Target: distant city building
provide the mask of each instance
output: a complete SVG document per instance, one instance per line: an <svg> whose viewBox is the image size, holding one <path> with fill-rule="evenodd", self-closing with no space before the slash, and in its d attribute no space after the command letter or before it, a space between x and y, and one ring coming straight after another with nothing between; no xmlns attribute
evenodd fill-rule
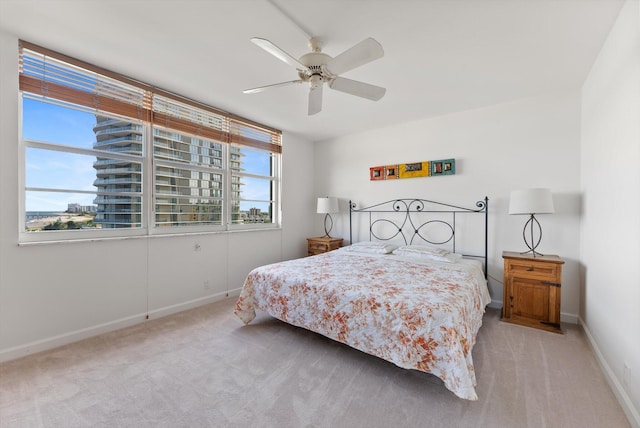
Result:
<svg viewBox="0 0 640 428"><path fill-rule="evenodd" d="M68 206L67 212L74 213L95 213L97 209L98 208L94 205L82 205L75 203L69 203Z"/></svg>
<svg viewBox="0 0 640 428"><path fill-rule="evenodd" d="M243 223L264 223L266 218L268 218L268 213L262 213L261 209L257 208L250 208L248 212L242 212L241 215Z"/></svg>

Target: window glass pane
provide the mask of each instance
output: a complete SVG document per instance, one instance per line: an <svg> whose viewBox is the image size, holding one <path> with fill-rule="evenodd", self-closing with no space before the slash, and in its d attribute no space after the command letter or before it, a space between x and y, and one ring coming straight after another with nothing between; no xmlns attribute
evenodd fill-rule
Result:
<svg viewBox="0 0 640 428"><path fill-rule="evenodd" d="M100 224L103 229L138 228L142 226L142 198L138 196L118 196L106 194L100 194L95 200L97 207L96 223Z"/></svg>
<svg viewBox="0 0 640 428"><path fill-rule="evenodd" d="M260 201L270 201L272 198L271 189L272 191L272 184L271 180L242 176L234 174L232 182L233 199Z"/></svg>
<svg viewBox="0 0 640 428"><path fill-rule="evenodd" d="M98 229L102 226L95 222L96 211L97 207L94 203L96 195L88 194L79 194L60 192L48 192L26 191L25 196L26 201L25 220L25 229L29 232L57 230L76 230Z"/></svg>
<svg viewBox="0 0 640 428"><path fill-rule="evenodd" d="M23 101L23 135L27 139L25 153L25 207L28 231L39 230L79 230L142 227L142 200L139 195L117 196L124 193L142 193L142 163L96 155L79 154L66 151L53 150L60 144L85 149L138 155L142 155L142 126L131 121L107 116L96 115L71 108L30 99L25 97ZM78 209L91 213L91 220L71 217L71 227L67 225L70 215L57 215L62 219L53 225L41 225L47 218L33 212L73 211ZM30 146L30 139L46 143L51 149ZM56 190L91 192L85 193L55 192ZM35 188L49 190L44 192L32 190Z"/></svg>
<svg viewBox="0 0 640 428"><path fill-rule="evenodd" d="M231 162L237 162L237 168L246 173L257 175L270 176L272 175L272 153L267 151L244 147L237 146L233 145L231 151Z"/></svg>
<svg viewBox="0 0 640 428"><path fill-rule="evenodd" d="M59 214L69 210L73 212L95 212L97 208L94 202L96 194L90 194L59 192L25 191L25 210L27 213L27 219L29 219L29 213L53 213ZM35 214L32 219L41 215Z"/></svg>
<svg viewBox="0 0 640 428"><path fill-rule="evenodd" d="M155 217L156 226L223 225L223 166L224 147L222 143L195 137L180 132L154 127L154 157L157 161L154 184L156 193L155 206L156 210ZM184 169L163 164L163 161L177 162L185 165Z"/></svg>
<svg viewBox="0 0 640 428"><path fill-rule="evenodd" d="M202 172L204 171L157 166L155 180L156 194L164 196L171 195L200 197L198 196L218 198L222 197L222 174L213 172Z"/></svg>
<svg viewBox="0 0 640 428"><path fill-rule="evenodd" d="M94 184L98 189L98 193L117 193L142 192L142 164L133 162L117 160L100 157L94 163L96 178Z"/></svg>
<svg viewBox="0 0 640 428"><path fill-rule="evenodd" d="M27 147L26 152L25 187L34 187L56 189L62 189L92 191L96 190L94 183L96 179L96 171L93 165L97 157L57 151Z"/></svg>
<svg viewBox="0 0 640 428"><path fill-rule="evenodd" d="M141 227L141 197L135 196L121 196L60 192L26 191L25 229L30 232L47 230L87 230L121 228L136 228Z"/></svg>
<svg viewBox="0 0 640 428"><path fill-rule="evenodd" d="M155 218L157 226L180 226L201 225L205 224L214 225L222 225L222 201L199 198L168 197L162 196L157 197L155 206L156 212Z"/></svg>
<svg viewBox="0 0 640 428"><path fill-rule="evenodd" d="M23 138L28 139L49 142L84 148L92 148L95 141L95 135L93 128L96 122L96 116L90 113L23 97Z"/></svg>
<svg viewBox="0 0 640 428"><path fill-rule="evenodd" d="M223 168L223 146L221 143L194 137L178 132L154 127L154 158L160 159L192 165L213 167L218 168Z"/></svg>
<svg viewBox="0 0 640 428"><path fill-rule="evenodd" d="M89 112L24 97L23 102L23 137L27 140L33 140L82 148L141 155L142 151L142 125L129 120L105 116L98 116Z"/></svg>
<svg viewBox="0 0 640 428"><path fill-rule="evenodd" d="M236 145L232 145L230 151L231 187L231 224L240 224L273 223L274 182L271 178L273 177L273 155L270 151ZM253 177L256 175L265 177Z"/></svg>
<svg viewBox="0 0 640 428"><path fill-rule="evenodd" d="M124 119L98 115L96 119L94 130L96 139L93 148L97 150L137 155L142 155L143 149L143 125Z"/></svg>
<svg viewBox="0 0 640 428"><path fill-rule="evenodd" d="M242 201L238 203L234 202L234 207L237 208L233 213L232 218L232 224L245 224L268 223L273 223L273 219L272 210L273 204L269 202Z"/></svg>
<svg viewBox="0 0 640 428"><path fill-rule="evenodd" d="M25 184L27 188L40 188L106 192L141 192L141 164L134 162L51 150L30 147L26 148L26 167Z"/></svg>
<svg viewBox="0 0 640 428"><path fill-rule="evenodd" d="M95 201L98 214L95 222L101 222L103 229L130 228L142 227L142 198L137 195L126 195L118 196L117 194L136 192L142 192L142 163L126 161L102 157L97 157L94 163L96 174L94 184L97 188L98 196Z"/></svg>

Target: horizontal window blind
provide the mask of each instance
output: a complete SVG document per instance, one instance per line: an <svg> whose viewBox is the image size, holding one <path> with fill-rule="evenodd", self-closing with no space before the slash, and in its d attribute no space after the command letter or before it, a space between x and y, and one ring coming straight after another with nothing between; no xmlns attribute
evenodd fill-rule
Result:
<svg viewBox="0 0 640 428"><path fill-rule="evenodd" d="M25 41L20 41L20 90L46 98L50 98L149 122L164 127L225 143L235 143L270 151L274 153L281 153L281 131L260 124L134 80L127 77Z"/></svg>
<svg viewBox="0 0 640 428"><path fill-rule="evenodd" d="M228 125L228 120L225 116L199 108L159 95L155 95L153 99L153 123L160 126L184 132L201 137L223 142L228 142L229 138Z"/></svg>

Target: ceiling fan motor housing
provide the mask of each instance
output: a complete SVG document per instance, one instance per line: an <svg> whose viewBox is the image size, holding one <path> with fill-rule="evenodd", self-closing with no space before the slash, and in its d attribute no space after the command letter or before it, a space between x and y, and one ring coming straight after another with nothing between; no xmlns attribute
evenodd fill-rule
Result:
<svg viewBox="0 0 640 428"><path fill-rule="evenodd" d="M299 75L302 80L308 81L311 76L319 76L322 81L327 80L330 76L326 72L324 65L333 58L332 57L322 52L310 52L300 57L299 61L309 69L310 74L306 71L299 71Z"/></svg>

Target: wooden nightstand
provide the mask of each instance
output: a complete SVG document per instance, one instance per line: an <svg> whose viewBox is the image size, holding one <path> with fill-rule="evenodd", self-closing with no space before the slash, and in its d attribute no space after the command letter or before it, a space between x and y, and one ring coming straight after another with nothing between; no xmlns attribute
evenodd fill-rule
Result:
<svg viewBox="0 0 640 428"><path fill-rule="evenodd" d="M553 255L538 256L524 255L514 252L504 252L502 256L504 260L504 297L502 315L502 320L513 323L541 329L562 334L560 322L562 266L565 262L557 256Z"/></svg>
<svg viewBox="0 0 640 428"><path fill-rule="evenodd" d="M323 253L340 248L342 246L343 240L342 238L318 237L313 238L307 238L308 244L308 255L310 256Z"/></svg>

